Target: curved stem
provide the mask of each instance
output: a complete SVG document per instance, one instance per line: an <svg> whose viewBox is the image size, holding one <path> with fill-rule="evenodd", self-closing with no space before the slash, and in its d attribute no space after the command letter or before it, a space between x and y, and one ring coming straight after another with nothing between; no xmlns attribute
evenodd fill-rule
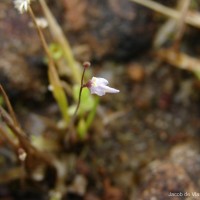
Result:
<svg viewBox="0 0 200 200"><path fill-rule="evenodd" d="M80 87L78 101L77 106L72 118L73 122L77 114L78 110L80 106L81 99L82 89L86 86L83 84L85 72L86 71L86 67L84 67L84 68L81 79L81 86Z"/></svg>

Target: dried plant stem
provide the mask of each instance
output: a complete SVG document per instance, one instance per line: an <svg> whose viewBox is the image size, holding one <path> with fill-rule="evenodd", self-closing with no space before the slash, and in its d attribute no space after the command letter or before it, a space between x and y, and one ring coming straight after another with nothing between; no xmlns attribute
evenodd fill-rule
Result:
<svg viewBox="0 0 200 200"><path fill-rule="evenodd" d="M30 142L27 141L28 139L26 135L20 128L15 126L12 120L9 115L3 108L3 107L0 106L0 115L5 122L8 126L14 133L18 139L23 149L27 151L28 153L30 149L28 146L30 145L28 143Z"/></svg>
<svg viewBox="0 0 200 200"><path fill-rule="evenodd" d="M186 25L185 22L185 18L188 12L189 7L190 3L190 0L186 0L186 1L179 0L176 7L177 7L177 12L178 10L181 14L179 19L169 18L159 29L154 40L154 47L158 48L162 46L170 37L171 33L175 33L174 43L173 46L174 50L176 49L178 50L180 46L180 42L183 36Z"/></svg>
<svg viewBox="0 0 200 200"><path fill-rule="evenodd" d="M175 37L175 41L173 46L174 50L178 50L180 46L180 43L182 39L184 33L185 27L185 19L187 15L188 10L191 2L191 0L184 0L186 1L179 0L178 6L180 11L180 17L178 21L177 27L177 31Z"/></svg>
<svg viewBox="0 0 200 200"><path fill-rule="evenodd" d="M5 138L8 143L9 145L10 143L11 148L13 148L17 156L17 151L19 147L18 146L8 135L6 128L1 124L0 125L0 134Z"/></svg>
<svg viewBox="0 0 200 200"><path fill-rule="evenodd" d="M0 115L2 119L5 123L0 123L0 132L4 137L13 149L14 149L15 153L21 164L21 182L23 186L24 181L23 174L24 174L25 164L26 154L29 156L34 156L38 158L44 162L50 164L48 165L52 165L49 159L36 149L32 146L26 135L22 130L20 127L20 124L19 124L14 111L11 104L9 99L5 91L2 86L1 84L0 87L0 91L2 94L5 102L8 108L10 114L9 115L5 109L1 106L0 107ZM19 143L17 144L11 139L6 129L6 125L10 128L18 140ZM24 152L25 156L24 159L21 159L19 153L19 149Z"/></svg>
<svg viewBox="0 0 200 200"><path fill-rule="evenodd" d="M32 146L26 135L19 126L16 127L12 119L9 115L4 109L1 105L0 107L0 115L8 127L12 130L14 134L17 138L22 149L30 156L34 156L41 159L42 160L46 163L50 164L51 166L51 162L46 155L43 155L43 153L38 151L34 146ZM2 128L1 131L3 130Z"/></svg>
<svg viewBox="0 0 200 200"><path fill-rule="evenodd" d="M10 138L5 126L6 125L0 124L0 132L2 136L3 134L3 136L14 151L16 155L16 156L20 162L20 172L19 170L20 176L19 175L21 186L25 185L24 184L25 170L24 171L25 167L25 163L24 161L26 160L20 160L19 155L19 151L18 151L20 148L18 144L17 144Z"/></svg>
<svg viewBox="0 0 200 200"><path fill-rule="evenodd" d="M150 0L131 0L129 1L135 2L151 9L162 14L167 16L178 20L180 17L180 12L173 9L169 8L154 1ZM200 14L199 14L196 12L190 12L188 11L187 15L185 17L185 23L186 23L195 27L200 28Z"/></svg>
<svg viewBox="0 0 200 200"><path fill-rule="evenodd" d="M19 124L17 120L16 116L11 104L7 95L1 84L0 85L0 91L3 96L3 98L5 102L11 116L13 120L13 121L17 127L18 125L19 127Z"/></svg>
<svg viewBox="0 0 200 200"><path fill-rule="evenodd" d="M80 69L75 60L72 53L71 48L62 30L52 14L44 0L39 0L40 3L47 20L49 24L50 31L55 41L59 43L61 46L65 57L72 72L72 76L73 80L77 83L79 82L81 77L80 74Z"/></svg>
<svg viewBox="0 0 200 200"><path fill-rule="evenodd" d="M55 76L53 77L55 81L56 81L58 85L60 85L60 81L58 77L56 75L57 73L55 65L52 57L47 44L44 36L39 26L37 25L36 18L33 12L31 7L29 5L29 12L31 17L38 32L38 34L44 49L46 54L47 54L47 56L49 60L49 71L53 71L52 72L51 74Z"/></svg>
<svg viewBox="0 0 200 200"><path fill-rule="evenodd" d="M81 98L82 91L84 87L85 87L83 83L84 79L84 75L85 75L86 68L84 67L81 79L81 83L79 93L77 105L76 109L73 115L73 118L75 118L77 114L78 110L80 106Z"/></svg>
<svg viewBox="0 0 200 200"><path fill-rule="evenodd" d="M48 70L48 74L49 80L53 87L53 92L55 99L56 99L59 106L64 119L68 124L69 120L69 117L67 111L68 104L67 101L64 91L62 87L62 84L57 73L56 67L53 59L49 50L47 43L43 34L43 33L40 28L37 24L36 19L31 7L29 6L28 10L31 17L36 28L40 39L43 47L48 58L49 65Z"/></svg>
<svg viewBox="0 0 200 200"><path fill-rule="evenodd" d="M156 56L158 56L161 60L166 62L181 69L190 71L198 73L200 73L200 60L199 60L188 55L184 53L178 52L177 51L172 49L173 48L168 48L170 49L160 49L160 50L156 52Z"/></svg>

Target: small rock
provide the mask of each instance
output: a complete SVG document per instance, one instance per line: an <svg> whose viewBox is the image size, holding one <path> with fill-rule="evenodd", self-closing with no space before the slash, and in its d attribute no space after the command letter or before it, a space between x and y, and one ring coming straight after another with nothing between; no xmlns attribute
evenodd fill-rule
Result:
<svg viewBox="0 0 200 200"><path fill-rule="evenodd" d="M141 189L138 194L138 197L135 199L142 200L147 200L151 199L162 200L167 200L171 198L169 195L174 193L178 193L182 196L177 196L172 199L182 200L183 198L189 200L192 196L192 192L197 192L198 188L187 173L182 166L166 161L155 161L151 163L150 164L142 175L143 179L141 182ZM186 192L190 194L190 196L186 197L183 196ZM193 196L193 200L195 200L199 199L199 197L195 198Z"/></svg>
<svg viewBox="0 0 200 200"><path fill-rule="evenodd" d="M133 63L129 65L127 71L128 75L131 79L132 80L138 82L139 82L143 81L145 77L145 73L144 69L140 64L136 63Z"/></svg>
<svg viewBox="0 0 200 200"><path fill-rule="evenodd" d="M65 10L63 24L65 31L76 49L81 49L87 51L88 55L84 55L84 59L94 59L100 60L105 57L114 57L118 59L124 59L133 57L138 53L147 50L150 45L153 38L156 27L155 21L153 19L153 13L151 10L137 4L128 0L103 0L99 1L95 0L63 0L63 6ZM81 59L81 53L77 56Z"/></svg>
<svg viewBox="0 0 200 200"><path fill-rule="evenodd" d="M186 171L195 183L200 187L200 150L198 146L198 144L192 143L184 143L186 144L181 144L177 145L173 148L172 149L170 153L170 159L173 163L181 165Z"/></svg>
<svg viewBox="0 0 200 200"><path fill-rule="evenodd" d="M81 196L83 196L85 194L87 185L87 181L85 177L81 175L77 175L74 180L73 184L72 185L68 187L68 192L77 194Z"/></svg>
<svg viewBox="0 0 200 200"><path fill-rule="evenodd" d="M17 54L9 52L3 52L1 53L0 62L0 81L2 85L10 97L15 97L20 96L20 100L22 97L26 98L30 98L39 100L43 97L46 90L44 83L44 79L42 70L33 66L30 66L23 57L19 57Z"/></svg>

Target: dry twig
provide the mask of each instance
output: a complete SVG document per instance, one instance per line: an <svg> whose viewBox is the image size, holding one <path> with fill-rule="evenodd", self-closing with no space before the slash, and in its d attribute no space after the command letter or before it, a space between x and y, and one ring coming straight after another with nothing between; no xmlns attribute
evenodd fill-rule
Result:
<svg viewBox="0 0 200 200"><path fill-rule="evenodd" d="M16 126L20 125L19 124L17 120L16 116L11 104L7 95L1 84L0 85L0 92L2 95L7 107L12 118Z"/></svg>
<svg viewBox="0 0 200 200"><path fill-rule="evenodd" d="M156 52L156 54L161 60L166 62L181 69L190 71L195 72L200 72L200 60L192 57L184 53L178 52L176 50L169 48L171 49L162 49Z"/></svg>
<svg viewBox="0 0 200 200"><path fill-rule="evenodd" d="M167 16L178 20L180 17L180 12L176 10L175 10L163 5L151 0L129 0L135 2L153 10ZM188 11L187 15L185 17L185 23L186 23L197 28L200 28L200 14L197 12Z"/></svg>
<svg viewBox="0 0 200 200"><path fill-rule="evenodd" d="M12 131L14 135L15 135L19 142L19 147L14 143L13 142L10 137L8 137L7 131L2 123L0 125L0 131L5 137L9 143L16 151L14 151L18 154L19 152L17 151L21 148L27 155L28 156L37 158L52 166L51 161L46 155L39 151L32 145L27 136L23 131L20 126L16 118L14 111L7 95L5 91L1 85L0 86L0 91L2 94L7 106L10 113L10 115L1 105L0 108L0 115L2 119L5 123Z"/></svg>

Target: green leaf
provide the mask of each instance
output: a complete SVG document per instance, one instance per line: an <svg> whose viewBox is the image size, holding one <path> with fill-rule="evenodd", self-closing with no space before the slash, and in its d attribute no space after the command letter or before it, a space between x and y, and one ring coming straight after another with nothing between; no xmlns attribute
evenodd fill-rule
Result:
<svg viewBox="0 0 200 200"><path fill-rule="evenodd" d="M66 124L69 122L68 107L68 101L63 88L62 88L59 77L56 70L55 70L54 66L50 65L53 63L49 63L49 68L48 75L50 84L52 87L52 91L53 95L57 102L60 110L62 114L64 119L67 123Z"/></svg>
<svg viewBox="0 0 200 200"><path fill-rule="evenodd" d="M69 122L68 109L68 105L66 96L62 88L60 87L55 87L54 85L53 93L56 100L60 109L64 119L65 119L66 122Z"/></svg>
<svg viewBox="0 0 200 200"><path fill-rule="evenodd" d="M200 72L198 71L196 71L192 72L194 73L198 80L200 80Z"/></svg>
<svg viewBox="0 0 200 200"><path fill-rule="evenodd" d="M4 104L4 100L2 96L0 94L0 105L3 105Z"/></svg>
<svg viewBox="0 0 200 200"><path fill-rule="evenodd" d="M63 51L60 45L55 43L51 43L49 47L49 49L54 60L59 60L62 56L63 58Z"/></svg>
<svg viewBox="0 0 200 200"><path fill-rule="evenodd" d="M81 139L84 139L86 136L87 132L91 125L94 119L96 112L99 101L99 97L96 97L94 100L94 104L86 119L87 120L83 120L83 118L80 119L77 130L78 134Z"/></svg>
<svg viewBox="0 0 200 200"><path fill-rule="evenodd" d="M78 135L80 139L84 139L86 136L86 127L87 129L85 121L82 119L81 119L78 124L78 128L77 129Z"/></svg>

